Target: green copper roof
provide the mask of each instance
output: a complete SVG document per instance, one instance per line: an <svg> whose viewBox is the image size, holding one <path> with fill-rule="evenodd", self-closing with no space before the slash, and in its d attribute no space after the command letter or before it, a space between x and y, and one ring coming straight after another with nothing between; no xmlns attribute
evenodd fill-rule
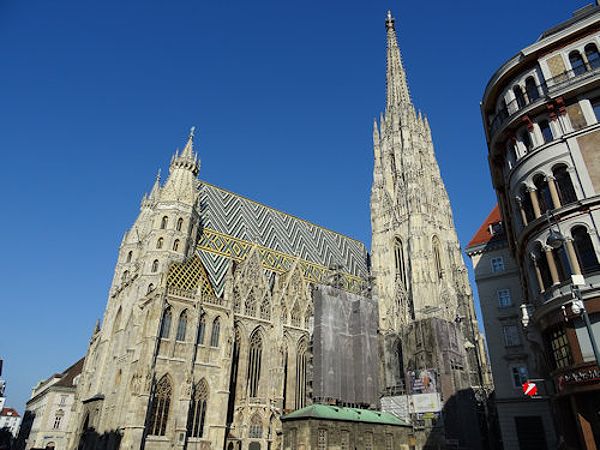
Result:
<svg viewBox="0 0 600 450"><path fill-rule="evenodd" d="M318 404L313 404L285 415L281 418L283 421L309 418L325 420L335 420L357 422L362 422L386 425L405 426L409 426L409 424L397 417L389 413L378 411Z"/></svg>

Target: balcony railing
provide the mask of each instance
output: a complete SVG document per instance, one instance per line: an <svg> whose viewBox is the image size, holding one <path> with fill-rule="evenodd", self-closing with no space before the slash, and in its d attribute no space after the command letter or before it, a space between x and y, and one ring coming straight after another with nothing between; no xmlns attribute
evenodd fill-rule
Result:
<svg viewBox="0 0 600 450"><path fill-rule="evenodd" d="M591 64L587 63L578 67L551 78L540 84L535 86L535 91L532 85L522 92L522 96L509 102L494 115L490 121L490 135L492 135L512 117L520 111L530 105L543 101L546 95L553 93L565 86L574 82L586 79L600 73L600 60L594 60Z"/></svg>

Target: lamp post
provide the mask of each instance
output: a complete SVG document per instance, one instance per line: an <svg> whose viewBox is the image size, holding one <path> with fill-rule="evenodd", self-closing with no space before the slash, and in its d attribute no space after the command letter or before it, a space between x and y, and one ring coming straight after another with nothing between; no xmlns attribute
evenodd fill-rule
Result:
<svg viewBox="0 0 600 450"><path fill-rule="evenodd" d="M595 358L596 365L600 365L600 355L590 320L581 294L580 287L585 284L584 279L582 275L575 275L571 274L571 289L574 299L571 304L571 311L576 315L581 315L585 324ZM557 249L564 245L565 239L564 235L561 232L557 222L556 224L557 229L550 228L550 231L546 243L552 248ZM548 220L550 223L550 215L548 215ZM571 267L571 273L573 272Z"/></svg>

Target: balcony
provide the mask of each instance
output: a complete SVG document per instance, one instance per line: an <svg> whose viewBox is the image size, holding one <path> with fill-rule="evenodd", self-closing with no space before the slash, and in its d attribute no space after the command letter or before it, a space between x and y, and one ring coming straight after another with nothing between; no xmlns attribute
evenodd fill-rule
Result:
<svg viewBox="0 0 600 450"><path fill-rule="evenodd" d="M540 104L547 100L547 97L555 93L561 89L571 84L585 80L593 77L600 73L600 60L593 60L592 64L586 63L574 69L566 71L559 75L548 79L544 82L535 86L535 91L531 85L519 98L515 98L504 107L497 112L489 122L490 136L494 135L506 122L531 105Z"/></svg>

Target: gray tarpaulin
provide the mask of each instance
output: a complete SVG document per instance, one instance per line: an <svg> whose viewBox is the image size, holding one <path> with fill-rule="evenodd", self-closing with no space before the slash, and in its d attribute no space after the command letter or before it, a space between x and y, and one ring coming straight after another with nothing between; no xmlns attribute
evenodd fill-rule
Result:
<svg viewBox="0 0 600 450"><path fill-rule="evenodd" d="M313 351L313 398L317 401L336 401L343 404L366 405L376 406L378 402L378 377L379 363L377 329L378 323L378 313L376 301L363 296L347 292L330 286L317 285L313 298L315 307L314 320Z"/></svg>

